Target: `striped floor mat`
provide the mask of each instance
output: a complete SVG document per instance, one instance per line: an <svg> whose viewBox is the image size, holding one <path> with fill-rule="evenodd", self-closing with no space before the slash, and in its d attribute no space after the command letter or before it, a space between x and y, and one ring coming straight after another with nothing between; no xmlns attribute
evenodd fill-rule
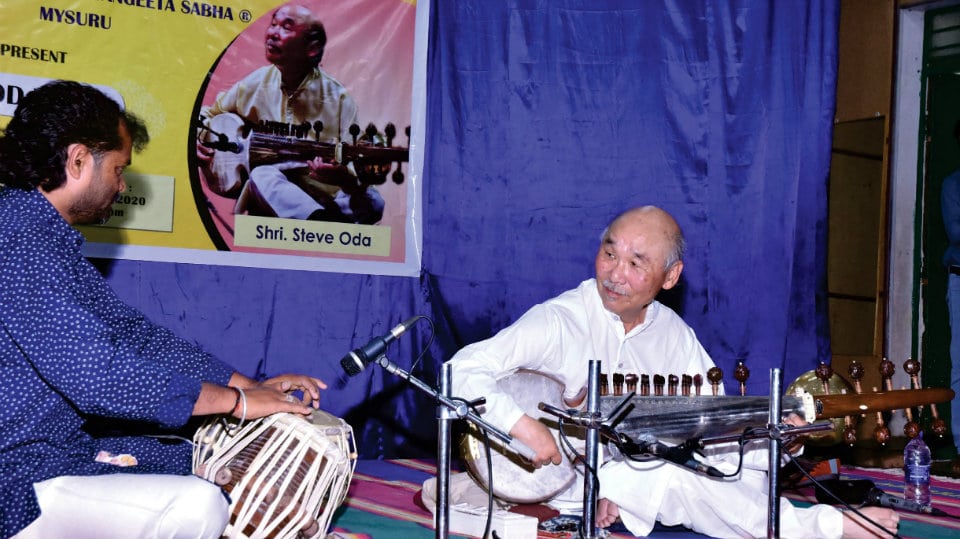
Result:
<svg viewBox="0 0 960 539"><path fill-rule="evenodd" d="M346 500L333 520L331 537L347 539L428 539L435 537L432 514L415 501L423 481L435 475L435 465L430 461L407 459L392 460L368 460L359 462ZM902 512L900 533L904 539L943 539L960 537L960 519L954 519ZM870 479L880 488L891 494L900 494L903 473L895 469L886 470L840 467L840 477L844 479ZM934 507L951 514L960 515L960 481L935 477L932 483ZM705 536L684 530L671 529L656 529L649 537L657 539L678 539L701 538ZM797 505L815 503L813 488L807 487L797 490L785 491L784 495ZM540 532L538 539L568 539L572 534ZM614 533L609 537L617 539L633 537L626 533ZM453 535L459 539L465 536Z"/></svg>
<svg viewBox="0 0 960 539"><path fill-rule="evenodd" d="M900 535L905 539L951 539L960 537L960 480L934 476L931 481L932 506L956 518L936 517L929 515L904 511L900 511L901 520ZM903 480L903 472L900 468L882 469L870 469L841 466L839 470L839 478L852 480L863 479L871 480L879 488L890 495L902 496ZM817 503L813 487L806 487L796 490L789 490L782 493L797 505Z"/></svg>

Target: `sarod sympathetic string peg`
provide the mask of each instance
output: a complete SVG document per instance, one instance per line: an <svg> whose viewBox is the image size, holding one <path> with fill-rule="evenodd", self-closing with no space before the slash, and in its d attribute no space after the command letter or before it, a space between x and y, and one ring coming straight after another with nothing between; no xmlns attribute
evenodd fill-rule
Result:
<svg viewBox="0 0 960 539"><path fill-rule="evenodd" d="M859 361L853 360L849 366L848 371L853 383L856 394L863 394L861 381L865 373L863 366ZM847 444L852 446L857 440L857 436L854 422L851 417L851 421L844 428L843 439Z"/></svg>
<svg viewBox="0 0 960 539"><path fill-rule="evenodd" d="M624 380L624 375L621 373L614 373L612 377L613 381L613 396L623 396Z"/></svg>
<svg viewBox="0 0 960 539"><path fill-rule="evenodd" d="M904 370L910 377L914 389L923 389L919 379L919 374L921 366L918 360L911 358L904 363ZM939 418L936 405L935 403L931 403L931 414L933 418L931 425L931 430L940 437L944 436L947 431L946 422ZM922 405L918 410L922 415Z"/></svg>
<svg viewBox="0 0 960 539"><path fill-rule="evenodd" d="M912 409L909 407L905 407L904 410L907 420L906 424L904 426L904 435L911 439L917 437L921 431L919 424L913 419ZM906 388L902 386L901 390L906 390Z"/></svg>
<svg viewBox="0 0 960 539"><path fill-rule="evenodd" d="M739 383L740 395L745 397L746 389L746 382L749 377L749 370L745 364L744 360L737 360L737 364L734 371L734 377Z"/></svg>
<svg viewBox="0 0 960 539"><path fill-rule="evenodd" d="M364 140L371 143L375 142L378 135L378 131L376 127L373 123L368 123L368 124L364 131Z"/></svg>
<svg viewBox="0 0 960 539"><path fill-rule="evenodd" d="M885 390L889 391L893 390L892 383L892 378L895 373L895 366L892 361L891 361L885 357L880 361L879 370L884 386Z"/></svg>
<svg viewBox="0 0 960 539"><path fill-rule="evenodd" d="M919 373L921 369L921 366L918 360L910 358L903 363L904 371L909 375L911 382L912 389L920 389L921 385L919 379ZM922 405L918 407L918 412L922 414L923 407Z"/></svg>
<svg viewBox="0 0 960 539"><path fill-rule="evenodd" d="M885 391L893 391L892 378L895 373L895 365L888 358L884 357L879 364L879 371L883 385ZM878 425L875 434L875 438L879 442L881 438L885 441L882 444L889 440L890 436L889 428L885 424L882 414L878 411Z"/></svg>
<svg viewBox="0 0 960 539"><path fill-rule="evenodd" d="M393 140L396 135L396 127L392 122L388 122L384 128L384 135L386 139L386 143L388 147L393 145Z"/></svg>
<svg viewBox="0 0 960 539"><path fill-rule="evenodd" d="M854 360L851 363L848 370L849 374L853 380L854 389L858 395L863 393L861 381L865 373L863 366L859 361Z"/></svg>
<svg viewBox="0 0 960 539"><path fill-rule="evenodd" d="M664 396L664 392L665 380L664 376L656 373L653 377L654 396Z"/></svg>
<svg viewBox="0 0 960 539"><path fill-rule="evenodd" d="M720 389L723 374L721 369L718 367L711 367L707 373L707 377L711 385L712 394L716 397L719 393L719 387Z"/></svg>
<svg viewBox="0 0 960 539"><path fill-rule="evenodd" d="M854 418L849 415L844 415L844 429L842 435L843 441L849 445L852 446L857 442L857 435L855 427ZM841 388L841 394L846 396L847 392L846 388Z"/></svg>
<svg viewBox="0 0 960 539"><path fill-rule="evenodd" d="M886 425L881 411L877 411L876 414L877 425L874 430L874 439L881 445L885 445L889 440L891 436L889 429ZM873 392L877 394L877 388L873 386Z"/></svg>
<svg viewBox="0 0 960 539"><path fill-rule="evenodd" d="M392 123L388 123L384 129L384 134L386 138L388 147L393 147L393 140L396 135L396 126ZM395 170L392 175L392 180L396 185L402 184L405 178L402 169L402 163L398 162ZM409 136L409 129L407 135Z"/></svg>
<svg viewBox="0 0 960 539"><path fill-rule="evenodd" d="M829 381L833 374L833 369L831 365L821 361L815 370L815 376L821 381L824 394L830 394Z"/></svg>
<svg viewBox="0 0 960 539"><path fill-rule="evenodd" d="M679 382L679 377L674 374L670 374L668 377L668 396L677 396L678 392Z"/></svg>

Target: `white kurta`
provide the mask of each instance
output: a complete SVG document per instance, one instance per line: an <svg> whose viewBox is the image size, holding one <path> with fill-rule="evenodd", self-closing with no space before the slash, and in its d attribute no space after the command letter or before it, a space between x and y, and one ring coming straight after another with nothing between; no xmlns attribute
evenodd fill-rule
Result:
<svg viewBox="0 0 960 539"><path fill-rule="evenodd" d="M522 368L550 374L564 384L564 397L571 398L587 385L589 359L601 361L601 371L611 375L615 373L695 375L706 373L714 364L690 328L673 310L655 301L648 307L644 322L626 334L620 318L603 307L595 279L588 279L575 288L530 309L520 319L491 338L465 347L452 358L452 394L467 399L486 397L484 419L507 432L525 412L498 388L496 381ZM624 524L635 535L648 535L657 519L666 525L682 524L698 532L717 537L765 537L767 526L767 454L764 443L751 443L739 479L716 480L663 461L606 463L598 473L601 496L618 504ZM782 499L780 524L782 538L814 537L825 538L841 537L843 515L830 505L800 509ZM730 446L709 448L707 462L725 472L734 472L738 458Z"/></svg>

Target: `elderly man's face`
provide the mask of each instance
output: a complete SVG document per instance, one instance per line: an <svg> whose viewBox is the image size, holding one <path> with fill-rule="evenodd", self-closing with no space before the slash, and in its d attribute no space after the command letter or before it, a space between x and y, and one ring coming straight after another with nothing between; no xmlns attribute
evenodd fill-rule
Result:
<svg viewBox="0 0 960 539"><path fill-rule="evenodd" d="M634 215L617 221L612 224L596 255L595 266L598 291L605 308L619 316L623 322L627 331L643 322L646 308L661 290L673 287L678 280L683 264L678 262L665 270L665 263L669 252L673 246L664 223L655 215Z"/></svg>
<svg viewBox="0 0 960 539"><path fill-rule="evenodd" d="M311 19L311 14L303 8L298 6L283 6L275 12L266 33L265 46L265 55L268 62L280 66L295 63L303 63L307 61L308 49L305 34Z"/></svg>

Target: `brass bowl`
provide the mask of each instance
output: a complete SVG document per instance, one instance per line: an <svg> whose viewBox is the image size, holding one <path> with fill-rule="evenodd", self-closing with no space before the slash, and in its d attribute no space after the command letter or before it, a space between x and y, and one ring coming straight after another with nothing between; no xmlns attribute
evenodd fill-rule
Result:
<svg viewBox="0 0 960 539"><path fill-rule="evenodd" d="M816 375L816 370L811 370L802 374L792 383L787 387L786 395L794 395L798 388L812 395L822 395L826 394L837 395L844 393L852 394L855 390L847 381L834 372L827 381L827 387L829 391L825 391L823 382ZM840 443L843 439L843 434L845 426L844 417L830 419L834 425L833 430L809 435L806 441L807 444L815 446L831 446Z"/></svg>

